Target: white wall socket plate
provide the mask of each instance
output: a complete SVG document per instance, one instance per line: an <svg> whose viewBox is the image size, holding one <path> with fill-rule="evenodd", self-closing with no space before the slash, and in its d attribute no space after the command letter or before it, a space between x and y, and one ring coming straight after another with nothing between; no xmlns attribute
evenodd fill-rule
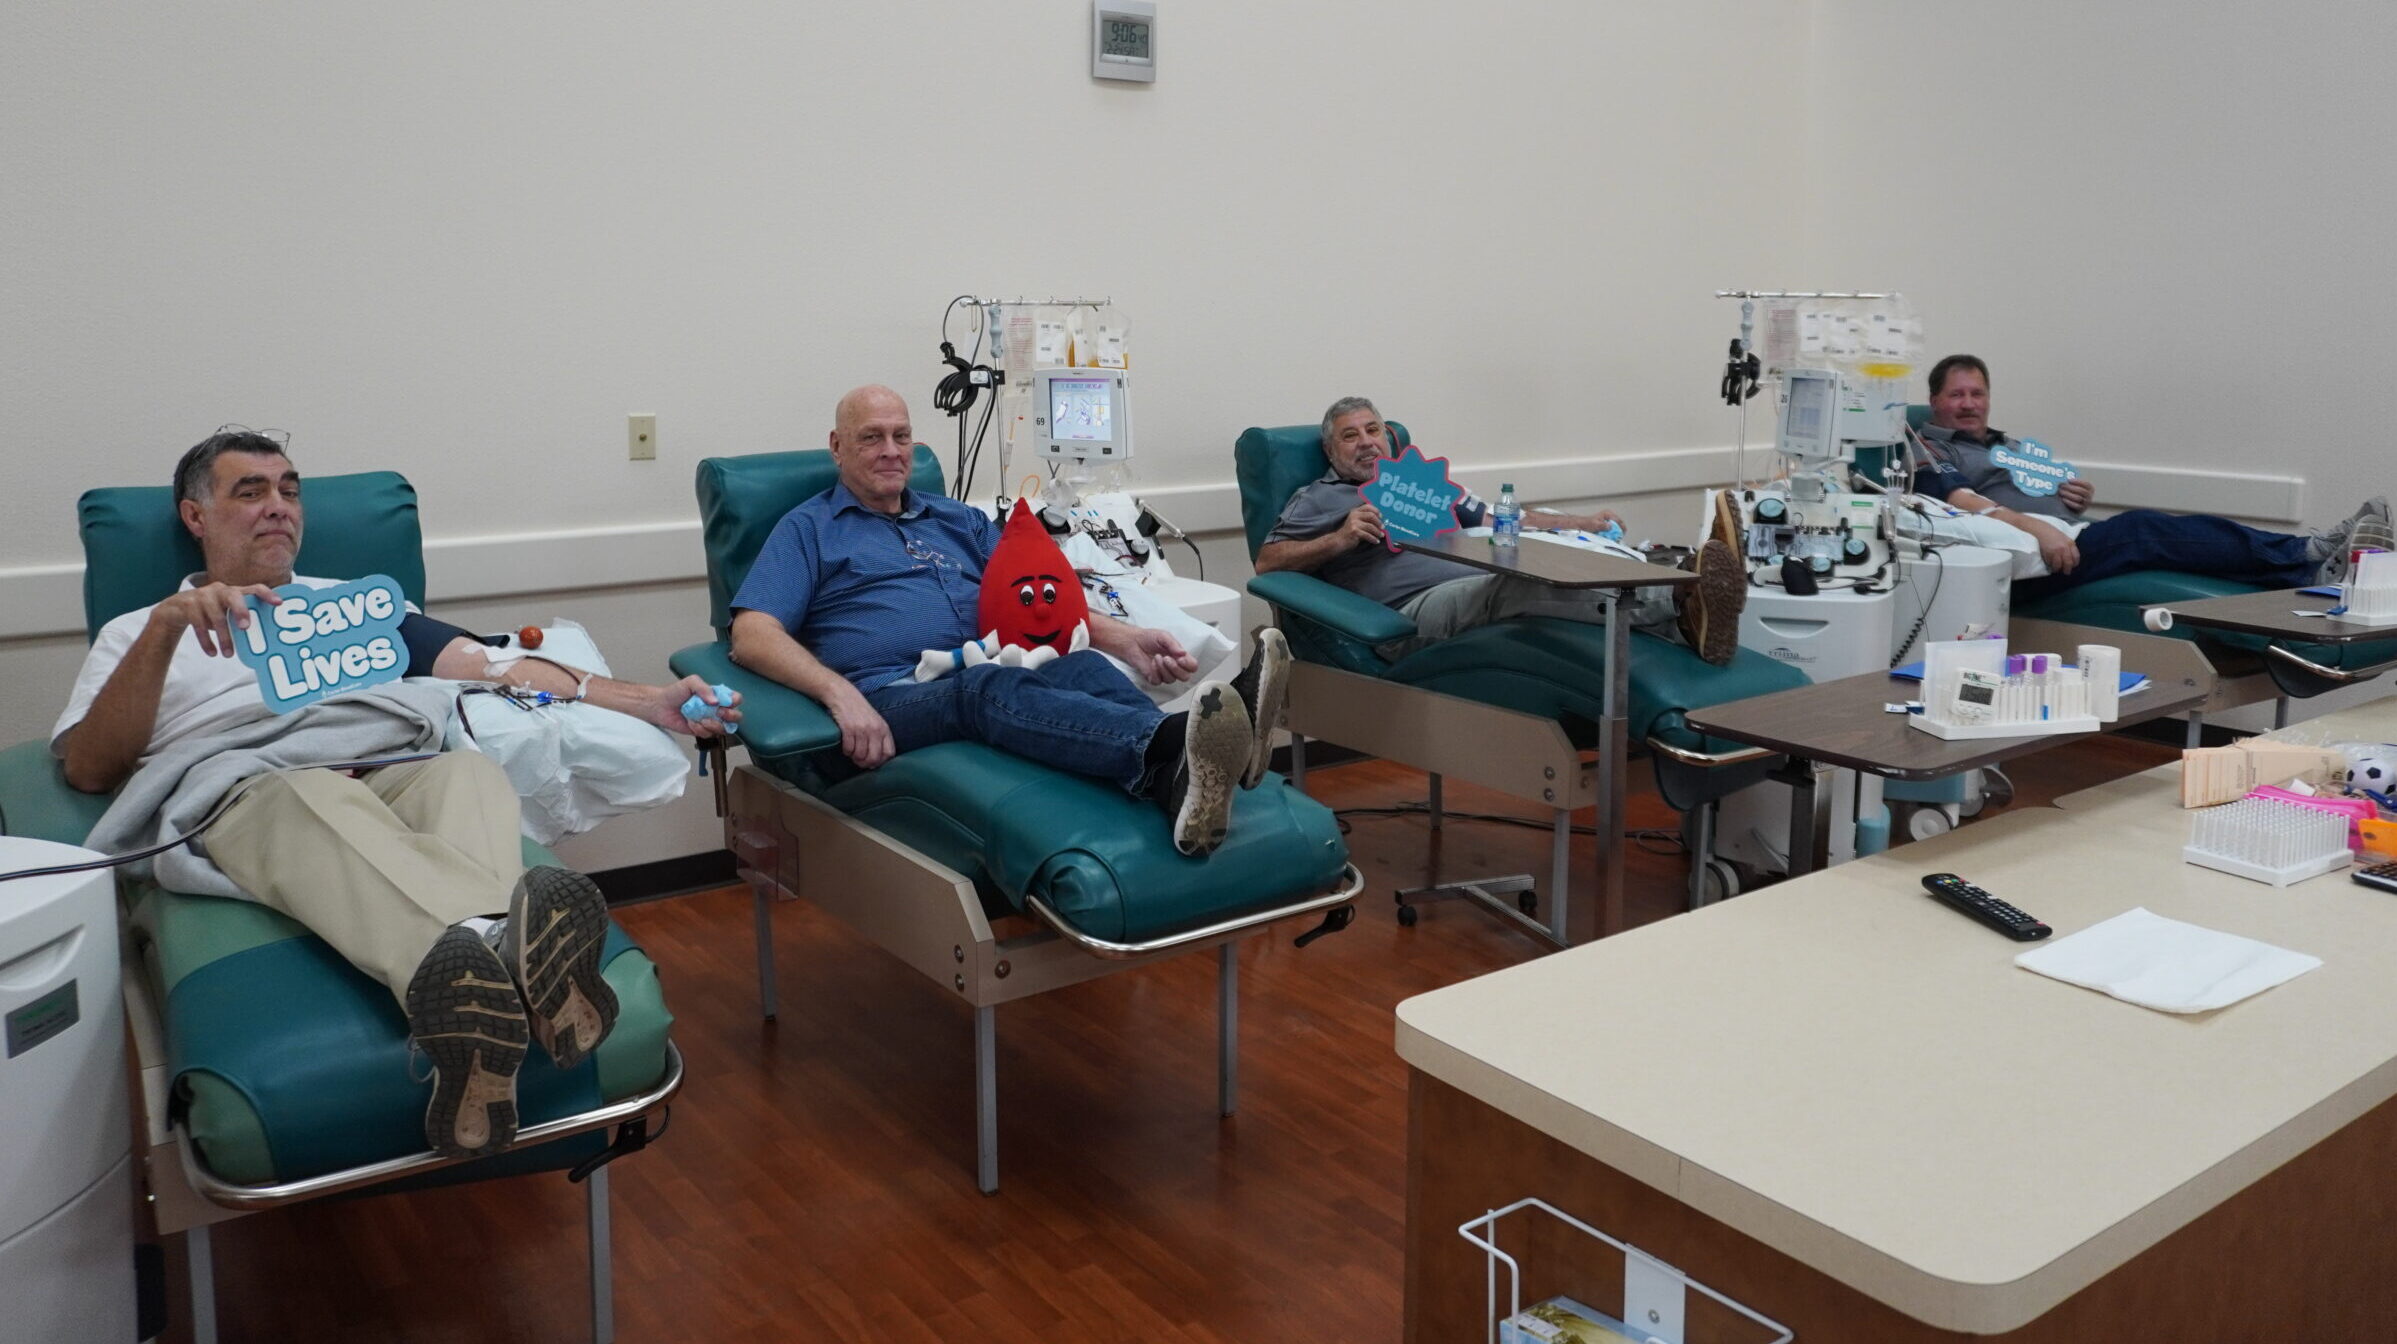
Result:
<svg viewBox="0 0 2397 1344"><path fill-rule="evenodd" d="M640 461L655 460L657 453L656 414L635 413L628 416L628 440L630 460Z"/></svg>

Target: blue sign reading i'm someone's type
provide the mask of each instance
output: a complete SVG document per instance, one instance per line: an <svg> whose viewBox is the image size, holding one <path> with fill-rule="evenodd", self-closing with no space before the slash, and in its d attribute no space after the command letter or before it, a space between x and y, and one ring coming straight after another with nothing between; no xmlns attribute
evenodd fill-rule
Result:
<svg viewBox="0 0 2397 1344"><path fill-rule="evenodd" d="M236 654L256 673L263 700L278 715L337 695L398 680L406 673L406 656L398 628L407 611L402 590L389 576L378 575L325 589L292 584L274 590L284 600L272 608L249 598L253 620L235 635Z"/></svg>
<svg viewBox="0 0 2397 1344"><path fill-rule="evenodd" d="M1374 477L1359 487L1361 496L1381 514L1384 531L1392 541L1421 541L1459 527L1454 508L1465 492L1448 478L1448 459L1427 459L1411 444L1396 457L1382 460Z"/></svg>
<svg viewBox="0 0 2397 1344"><path fill-rule="evenodd" d="M1992 446L1989 450L1991 463L2008 472L2014 484L2027 495L2042 497L2054 495L2062 483L2077 474L2072 465L2055 459L2051 449L2034 439L2018 438Z"/></svg>

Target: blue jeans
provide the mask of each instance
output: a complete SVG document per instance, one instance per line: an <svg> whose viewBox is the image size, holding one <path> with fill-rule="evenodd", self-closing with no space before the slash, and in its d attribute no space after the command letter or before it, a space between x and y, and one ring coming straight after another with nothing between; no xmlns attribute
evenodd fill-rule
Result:
<svg viewBox="0 0 2397 1344"><path fill-rule="evenodd" d="M1105 779L1136 793L1142 787L1147 746L1165 716L1102 653L1088 649L1052 660L1035 671L981 663L927 683L904 678L868 693L866 699L889 724L898 753L951 740L977 741L1071 772Z"/></svg>
<svg viewBox="0 0 2397 1344"><path fill-rule="evenodd" d="M2261 531L2221 517L2171 514L2142 508L2094 522L2076 539L2082 561L2071 573L2024 580L2012 586L2015 601L2035 600L2104 578L2140 570L2167 570L2203 575L2270 588L2295 588L2315 583L2319 565L2307 556L2309 537Z"/></svg>

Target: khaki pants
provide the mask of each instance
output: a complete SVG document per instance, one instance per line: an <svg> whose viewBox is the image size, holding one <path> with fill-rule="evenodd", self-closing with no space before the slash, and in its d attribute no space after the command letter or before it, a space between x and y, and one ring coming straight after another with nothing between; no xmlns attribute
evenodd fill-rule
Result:
<svg viewBox="0 0 2397 1344"><path fill-rule="evenodd" d="M402 999L419 963L446 928L470 917L503 915L523 866L517 797L500 767L476 752L460 751L371 771L359 779L321 768L274 772L248 781L204 839L210 859L252 898L301 922L358 968L380 980Z"/></svg>
<svg viewBox="0 0 2397 1344"><path fill-rule="evenodd" d="M1398 608L1416 624L1417 635L1376 647L1379 656L1394 662L1422 648L1469 629L1516 617L1545 616L1590 623L1603 623L1605 607L1600 590L1562 588L1515 575L1486 574L1446 581L1409 599ZM1678 628L1676 598L1671 587L1638 588L1622 595L1621 615L1630 628L1685 644Z"/></svg>

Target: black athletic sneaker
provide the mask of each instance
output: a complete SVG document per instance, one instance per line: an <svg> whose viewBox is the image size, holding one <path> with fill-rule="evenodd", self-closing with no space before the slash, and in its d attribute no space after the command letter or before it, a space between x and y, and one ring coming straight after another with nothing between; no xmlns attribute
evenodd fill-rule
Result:
<svg viewBox="0 0 2397 1344"><path fill-rule="evenodd" d="M428 1147L447 1158L471 1158L504 1151L512 1145L517 1131L516 1079L527 1049L528 1025L522 997L497 954L477 933L460 925L447 929L420 964L407 989L405 1003L412 1043L432 1061L435 1089L424 1120Z"/></svg>
<svg viewBox="0 0 2397 1344"><path fill-rule="evenodd" d="M1739 620L1748 590L1748 576L1734 549L1718 537L1710 537L1701 547L1694 561L1699 580L1682 598L1679 610L1679 625L1689 645L1710 665L1729 665L1738 649Z"/></svg>
<svg viewBox="0 0 2397 1344"><path fill-rule="evenodd" d="M1270 766L1272 734L1281 724L1289 681L1291 657L1285 635L1276 628L1268 626L1257 630L1252 654L1231 684L1249 714L1253 743L1251 757L1239 783L1242 788L1255 788Z"/></svg>
<svg viewBox="0 0 2397 1344"><path fill-rule="evenodd" d="M511 898L508 916L494 936L498 955L522 992L533 1033L561 1070L575 1067L608 1036L618 1016L618 999L601 974L600 956L608 925L604 896L586 875L556 867L535 867L521 876Z"/></svg>
<svg viewBox="0 0 2397 1344"><path fill-rule="evenodd" d="M1229 814L1237 785L1254 752L1249 716L1238 694L1223 681L1207 681L1196 689L1185 721L1183 750L1163 800L1172 819L1175 848L1185 855L1202 856L1219 847L1228 832Z"/></svg>

